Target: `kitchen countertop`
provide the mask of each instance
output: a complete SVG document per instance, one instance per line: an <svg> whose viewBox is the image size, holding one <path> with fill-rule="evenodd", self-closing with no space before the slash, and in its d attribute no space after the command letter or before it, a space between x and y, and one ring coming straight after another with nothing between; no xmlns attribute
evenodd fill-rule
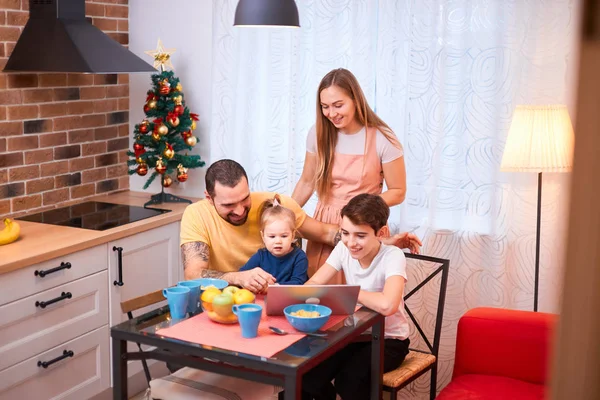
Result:
<svg viewBox="0 0 600 400"><path fill-rule="evenodd" d="M24 221L17 221L21 227L21 232L18 240L8 245L0 246L0 274L6 273L35 264L119 239L181 220L183 213L188 203L164 203L151 206L155 208L170 209L170 212L113 228L104 231L100 231ZM150 193L128 191L107 195L95 196L84 201L97 201L138 206L143 206L149 199ZM200 199L185 197L194 202Z"/></svg>

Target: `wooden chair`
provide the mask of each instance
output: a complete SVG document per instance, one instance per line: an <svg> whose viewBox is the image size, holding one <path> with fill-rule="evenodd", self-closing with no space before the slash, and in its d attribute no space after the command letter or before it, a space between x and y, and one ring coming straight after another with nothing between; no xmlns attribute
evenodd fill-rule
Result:
<svg viewBox="0 0 600 400"><path fill-rule="evenodd" d="M397 369L384 374L383 379L383 389L391 394L391 399L396 400L398 391L400 390L427 372L431 370L430 395L430 399L434 400L436 396L437 374L437 365L446 292L449 270L450 261L446 259L406 253L406 258L441 264L437 269L430 274L407 294L404 296L405 306L405 310L408 316L412 321L417 331L430 351L425 351L414 349L409 349L409 353L402 364ZM406 304L406 301L435 277L441 272L440 287L433 340L433 345L428 339L423 330Z"/></svg>
<svg viewBox="0 0 600 400"><path fill-rule="evenodd" d="M123 313L126 313L130 320L134 318L133 314L132 312L157 303L164 301L165 299L163 295L162 289L125 301L121 302L120 306ZM152 378L151 377L149 369L146 361L147 360L143 359L141 360L144 372L148 385L149 385ZM141 346L138 342L136 344L141 353L143 351Z"/></svg>

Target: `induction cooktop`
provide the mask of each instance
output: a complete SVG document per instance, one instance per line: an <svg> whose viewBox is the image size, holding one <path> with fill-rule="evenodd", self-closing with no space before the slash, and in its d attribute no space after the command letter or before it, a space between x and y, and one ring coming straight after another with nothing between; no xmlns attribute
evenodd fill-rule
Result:
<svg viewBox="0 0 600 400"><path fill-rule="evenodd" d="M57 225L102 231L169 212L171 211L160 209L92 201L86 202L66 207L59 208L17 218L19 220Z"/></svg>

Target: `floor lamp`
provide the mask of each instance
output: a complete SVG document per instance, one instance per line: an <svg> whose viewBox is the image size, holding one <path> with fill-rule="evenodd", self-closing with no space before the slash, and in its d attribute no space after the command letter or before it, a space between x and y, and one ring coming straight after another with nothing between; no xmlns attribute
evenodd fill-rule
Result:
<svg viewBox="0 0 600 400"><path fill-rule="evenodd" d="M574 141L573 129L567 108L563 105L518 105L514 113L501 163L501 171L538 173L537 216L534 291L534 311L538 311L539 271L542 184L542 172L567 172L571 170Z"/></svg>

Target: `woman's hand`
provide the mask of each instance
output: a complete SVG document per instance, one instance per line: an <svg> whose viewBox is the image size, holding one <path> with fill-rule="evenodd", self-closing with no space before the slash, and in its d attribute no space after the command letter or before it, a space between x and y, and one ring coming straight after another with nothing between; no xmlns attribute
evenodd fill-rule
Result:
<svg viewBox="0 0 600 400"><path fill-rule="evenodd" d="M390 237L385 237L380 239L383 244L390 245L394 245L400 248L408 248L412 254L419 254L419 248L422 244L418 237L412 233L405 232L396 234Z"/></svg>

